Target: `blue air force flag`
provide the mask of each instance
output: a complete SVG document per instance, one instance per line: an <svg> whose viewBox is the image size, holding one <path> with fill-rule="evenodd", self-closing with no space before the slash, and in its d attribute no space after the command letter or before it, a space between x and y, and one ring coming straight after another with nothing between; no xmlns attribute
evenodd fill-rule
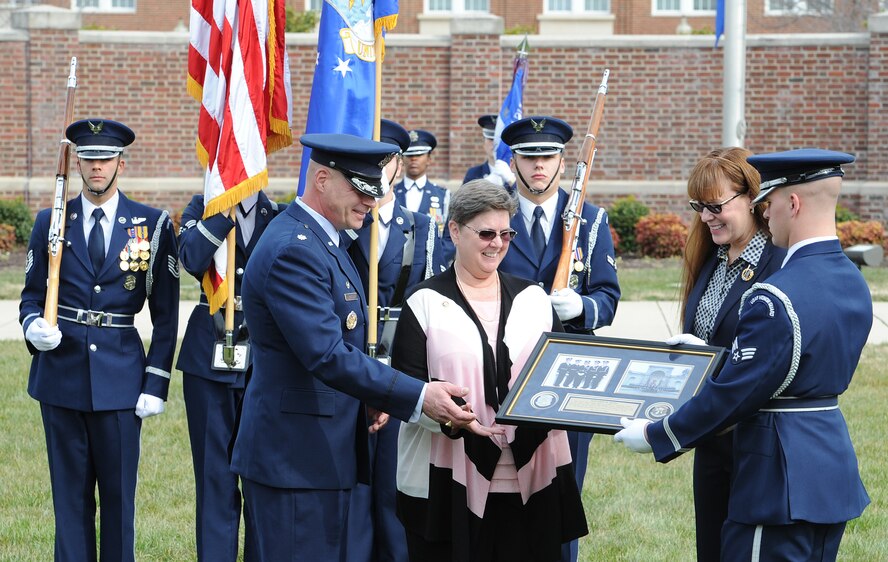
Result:
<svg viewBox="0 0 888 562"><path fill-rule="evenodd" d="M508 165L512 156L509 146L502 142L501 135L504 128L510 124L523 118L523 94L526 81L528 67L527 50L526 52L527 43L526 38L520 45L516 57L512 85L502 104L497 120L494 138L494 143L497 160L502 160Z"/></svg>
<svg viewBox="0 0 888 562"><path fill-rule="evenodd" d="M375 42L384 30L393 28L397 22L398 0L357 1L353 0L324 0L320 20L316 64L309 104L305 133L346 133L370 139L373 133L376 83L375 72L376 59ZM304 147L302 157L298 195L304 193L305 173L310 157L310 148Z"/></svg>

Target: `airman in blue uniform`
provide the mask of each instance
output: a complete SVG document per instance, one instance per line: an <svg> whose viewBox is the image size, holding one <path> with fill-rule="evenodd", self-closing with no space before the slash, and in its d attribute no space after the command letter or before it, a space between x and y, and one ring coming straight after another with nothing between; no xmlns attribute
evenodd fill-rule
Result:
<svg viewBox="0 0 888 562"><path fill-rule="evenodd" d="M427 131L418 129L409 131L410 144L407 150L403 153L405 161L405 179L394 186L395 196L398 204L414 212L424 213L429 216L438 228L438 236L442 237L446 220L450 196L450 191L433 183L428 179L427 172L432 160L431 153L437 145L437 141L434 135Z"/></svg>
<svg viewBox="0 0 888 562"><path fill-rule="evenodd" d="M399 150L396 146L342 134L309 134L299 140L312 149L304 193L267 227L252 254L243 279L243 307L252 338L253 373L245 394L240 425L233 450L232 470L241 476L246 507L252 518L246 532L259 560L342 560L346 554L350 493L359 480L366 483L369 470L368 434L382 427L390 414L402 420L417 421L422 412L438 422L464 428L476 418L456 405L452 396L465 396L467 390L439 381L425 384L366 355L366 301L360 277L347 253L340 246L339 230L361 228L366 215L384 193L381 184L382 169ZM367 413L373 421L368 429Z"/></svg>
<svg viewBox="0 0 888 562"><path fill-rule="evenodd" d="M511 170L516 174L519 211L512 219L511 226L517 233L510 250L500 265L502 271L537 281L546 291L551 293L563 241L562 215L568 203L569 194L559 189L559 180L564 170L563 148L573 135L572 127L564 121L553 117L535 116L513 122L502 131L502 139L512 150ZM583 222L579 228L575 271L570 274L570 286L550 295L552 303L566 331L574 333L592 333L597 328L610 325L614 318L620 296L613 243L605 210L586 201L582 210ZM592 433L568 432L578 488L582 491ZM575 561L577 557L577 540L565 546L562 561Z"/></svg>
<svg viewBox="0 0 888 562"><path fill-rule="evenodd" d="M238 530L241 516L241 496L237 476L231 472L229 464L229 446L235 430L237 413L251 368L250 358L232 368L217 359L216 354L224 339L224 309L210 316L206 296L202 292L200 303L194 309L189 319L182 345L186 352L179 355L176 367L183 372L183 391L188 424L196 486L196 532L197 560L234 562L238 554ZM203 219L205 204L203 195L195 195L182 214L179 238L179 257L183 268L200 282L210 266L214 255L233 227L236 231L235 278L235 327L238 345L249 345L249 331L244 319L241 303L241 283L247 262L260 237L270 222L286 205L274 203L261 191L240 202L236 210L236 221L232 221L224 212ZM248 544L245 548L245 559L251 559L252 553ZM243 515L249 526L249 512Z"/></svg>
<svg viewBox="0 0 888 562"><path fill-rule="evenodd" d="M511 171L507 162L496 164L495 134L498 116L495 114L481 115L477 121L482 130L485 161L481 164L469 168L462 182L464 184L475 179L484 179L502 185L511 191L514 189L515 176Z"/></svg>
<svg viewBox="0 0 888 562"><path fill-rule="evenodd" d="M402 166L400 153L384 167L382 180L387 192L378 202L379 231L377 292L379 309L378 344L375 351L378 358L387 361L400 307L407 290L419 282L444 270L441 242L429 216L408 210L395 202L393 190L387 188L398 175ZM360 484L353 490L349 512L348 557L349 562L395 562L408 559L405 532L396 512L396 479L399 421L391 419L378 432L370 435L371 485ZM347 250L360 276L364 293L368 294L370 227L372 218L369 214L359 231L346 230L345 243L351 242ZM403 151L408 149L410 140L406 129L393 121L381 119L380 141L398 146Z"/></svg>
<svg viewBox="0 0 888 562"><path fill-rule="evenodd" d="M27 392L40 403L47 447L55 517L55 560L64 561L96 560L96 485L101 506L99 557L103 560L134 561L134 535L135 499L142 419L163 412L176 342L179 293L179 276L176 239L168 213L131 201L118 190L118 180L125 167L123 149L134 141L134 133L121 123L100 118L74 122L66 129L66 137L76 145L77 167L84 183L81 195L67 202L65 227L58 296L58 326L52 326L43 318L48 278L48 237L52 209L38 213L29 244L19 316L32 359ZM148 303L153 329L147 358L133 318Z"/></svg>
<svg viewBox="0 0 888 562"><path fill-rule="evenodd" d="M856 456L837 398L849 385L872 325L872 303L869 289L858 269L844 254L835 233L835 209L844 173L841 166L854 161L852 155L826 150L804 149L750 156L747 160L761 172L762 190L752 204L767 203L766 215L775 245L789 248L781 269L745 292L730 356L716 379L707 381L698 395L663 420L653 423L645 419L622 420L625 428L614 437L636 452L652 452L659 462L669 461L729 427L734 427L734 465L727 520L722 529L722 560L835 560L847 520L859 517L870 501L860 478Z"/></svg>

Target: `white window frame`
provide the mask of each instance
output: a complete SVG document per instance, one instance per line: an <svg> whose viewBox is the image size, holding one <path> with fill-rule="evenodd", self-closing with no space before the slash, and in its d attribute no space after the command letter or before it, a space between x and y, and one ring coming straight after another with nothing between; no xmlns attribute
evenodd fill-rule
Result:
<svg viewBox="0 0 888 562"><path fill-rule="evenodd" d="M324 1L322 0L317 0L318 5L317 9L312 6L313 0L305 0L305 4L304 11L308 12L309 11L321 11Z"/></svg>
<svg viewBox="0 0 888 562"><path fill-rule="evenodd" d="M611 14L611 8L613 0L608 0L608 7L606 11L594 10L585 10L585 0L571 0L571 6L570 10L551 10L549 7L549 0L542 0L543 4L543 14L594 14L596 15Z"/></svg>
<svg viewBox="0 0 888 562"><path fill-rule="evenodd" d="M98 7L79 7L76 0L71 0L71 10L87 13L107 13L128 14L132 14L136 13L138 0L133 0L133 7L116 7L112 6L112 0L98 0Z"/></svg>
<svg viewBox="0 0 888 562"><path fill-rule="evenodd" d="M764 6L765 16L800 16L804 15L815 16L824 16L833 14L835 10L835 0L831 0L831 5L830 9L821 11L808 9L806 0L796 0L796 5L794 9L779 9L771 7L772 0L765 0Z"/></svg>
<svg viewBox="0 0 888 562"><path fill-rule="evenodd" d="M429 0L423 0L423 14L433 14L440 15L462 13L466 13L485 14L490 13L490 0L488 0L488 10L466 10L465 5L465 0L451 0L451 10L447 11L439 10L431 10L429 6Z"/></svg>
<svg viewBox="0 0 888 562"><path fill-rule="evenodd" d="M657 8L657 0L651 0L651 16L667 16L671 17L682 16L714 16L716 12L714 10L698 10L694 9L694 0L680 0L680 6L678 10L662 10Z"/></svg>

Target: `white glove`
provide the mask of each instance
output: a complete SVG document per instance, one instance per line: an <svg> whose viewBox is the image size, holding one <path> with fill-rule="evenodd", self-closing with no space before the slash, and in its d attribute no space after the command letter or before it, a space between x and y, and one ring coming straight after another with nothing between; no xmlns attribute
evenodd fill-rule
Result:
<svg viewBox="0 0 888 562"><path fill-rule="evenodd" d="M563 322L576 318L582 314L584 309L581 295L569 288L564 288L556 291L549 295L550 300L559 318Z"/></svg>
<svg viewBox="0 0 888 562"><path fill-rule="evenodd" d="M631 419L621 416L620 421L624 428L614 435L614 442L618 443L622 443L629 449L637 453L651 453L652 449L645 435L645 427L650 424L650 420L639 418Z"/></svg>
<svg viewBox="0 0 888 562"><path fill-rule="evenodd" d="M705 341L689 333L684 333L680 334L677 334L666 339L665 342L668 345L688 344L695 345L699 345L703 346L707 345Z"/></svg>
<svg viewBox="0 0 888 562"><path fill-rule="evenodd" d="M514 184L517 178L510 168L509 164L502 160L496 160L492 172L499 176L507 184Z"/></svg>
<svg viewBox="0 0 888 562"><path fill-rule="evenodd" d="M54 349L59 345L62 338L62 334L58 326L50 326L44 317L38 317L31 322L26 330L25 337L34 347L40 351L46 351Z"/></svg>
<svg viewBox="0 0 888 562"><path fill-rule="evenodd" d="M135 414L139 417L143 419L160 414L164 412L164 400L158 397L149 394L141 393L138 399L135 410Z"/></svg>

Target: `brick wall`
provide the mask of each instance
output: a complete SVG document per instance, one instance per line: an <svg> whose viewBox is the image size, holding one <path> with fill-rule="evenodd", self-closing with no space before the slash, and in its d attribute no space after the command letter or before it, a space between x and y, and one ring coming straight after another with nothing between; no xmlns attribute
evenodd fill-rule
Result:
<svg viewBox="0 0 888 562"><path fill-rule="evenodd" d="M48 205L58 151L69 57L76 54L79 61L75 118L102 116L127 122L138 135L130 153L123 185L142 200L179 210L200 187L202 175L194 154L198 104L185 93L187 35L180 33L79 31L34 28L0 36L0 97L0 150L11 156L0 180L0 196L26 195L33 208ZM722 51L713 49L708 37L562 39L533 36L524 115L553 114L573 124L578 139L585 130L603 68L611 68L608 98L592 177L596 201L605 202L632 192L668 210L684 210L683 182L698 157L721 143ZM848 169L849 188L845 196L850 206L878 219L888 214L886 174L888 170L888 113L885 106L888 87L888 16L878 16L872 34L785 37L781 39L748 37L746 86L747 146L755 152L814 146L855 152L859 161ZM511 81L512 59L519 37L460 33L446 39L391 35L384 70L383 114L409 128L428 128L439 138L430 174L433 179L458 183L467 168L480 162L480 133L475 121L479 114L496 111ZM316 39L307 33L287 35L294 98L294 136L302 133L315 59ZM301 152L294 146L269 156L269 172L276 195L294 190ZM567 147L567 163L574 162L580 143L576 140Z"/></svg>

